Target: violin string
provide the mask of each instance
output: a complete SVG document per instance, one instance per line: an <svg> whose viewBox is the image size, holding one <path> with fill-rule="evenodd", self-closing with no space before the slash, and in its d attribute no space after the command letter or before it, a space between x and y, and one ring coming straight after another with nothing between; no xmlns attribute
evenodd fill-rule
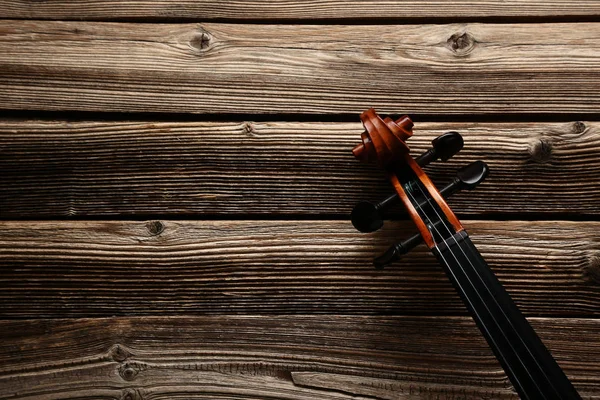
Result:
<svg viewBox="0 0 600 400"><path fill-rule="evenodd" d="M542 374L544 370L537 359L533 354L526 342L517 331L512 322L508 317L503 308L501 307L496 298L481 276L478 270L471 261L460 244L458 242L455 237L444 222L444 225L450 234L451 237L464 256L483 285L494 301L505 318L508 322L527 351L538 367ZM442 218L432 203L430 197L426 195L418 181L416 186L424 197L437 216L439 220L443 221ZM558 392L550 378L544 374L553 389L558 393ZM458 263L458 261L445 240L442 238L443 242L448 246L448 249ZM424 214L425 212L423 207L419 207ZM535 385L540 389L538 385L534 380ZM531 375L526 367L529 375ZM503 335L506 336L503 331ZM511 343L511 348L513 348Z"/></svg>
<svg viewBox="0 0 600 400"><path fill-rule="evenodd" d="M430 223L428 227L431 230L429 226L435 230L448 249L448 250L464 273L472 287L475 291L497 326L500 327L499 323L494 317L489 309L477 291L471 280L466 275L466 273L460 264L456 256L452 251L449 245L443 237L429 216L416 200L408 188L406 190L413 202L421 211L423 215ZM487 326L482 324L488 335L488 336L498 350L501 357L505 360L505 364L517 381L520 386L522 387L518 378L510 366L506 357L500 350L500 348L497 344ZM440 251L439 254L440 256L448 268L449 272L453 275L457 284L462 287L461 283L456 276L449 263ZM479 314L470 299L466 295L465 298L469 303L474 313L479 317ZM439 221L443 223L450 233L448 227L438 214ZM522 361L511 344L511 347L523 365ZM510 344L504 332L500 329L503 335Z"/></svg>
<svg viewBox="0 0 600 400"><path fill-rule="evenodd" d="M431 208L436 212L438 218L437 219L445 229L446 232L450 235L452 235L452 231L448 225L448 222L441 218L441 217L437 212L430 201L427 199L420 187L419 183L414 181L410 181L410 182L406 184L407 188L405 188L408 193L412 191L413 185L418 187L421 192ZM434 222L432 226L443 241L443 237ZM422 203L417 203L417 208L419 208L424 215L428 215L425 213ZM411 196L415 202L417 197ZM431 219L427 216L427 218L431 223Z"/></svg>
<svg viewBox="0 0 600 400"><path fill-rule="evenodd" d="M462 269L465 276L475 291L491 317L513 351L538 389L540 390L530 373L527 367L510 341L507 337L506 334L481 297L475 286L462 267L456 256L451 249L449 244L443 237L429 216L422 207L416 200L409 188L406 188L406 193L410 196L412 201L430 223L429 225L435 230L440 237L442 241L447 247L448 251L453 257L457 263L458 266ZM488 328L483 324L482 324L490 339L495 345L508 368L512 373L515 380L521 385L518 378L510 366L506 359L506 356L501 352L500 348L492 337ZM417 182L417 186L439 219L454 239L457 245L460 246L452 234L448 227ZM458 285L462 287L456 276L450 267L448 262L440 251L440 256L454 277ZM475 314L479 316L473 304L467 296L465 296ZM466 259L470 263L474 270L477 270L475 268L463 251ZM524 342L517 332L516 332L522 342ZM485 288L489 290L483 281ZM495 299L493 295L491 297Z"/></svg>
<svg viewBox="0 0 600 400"><path fill-rule="evenodd" d="M420 186L419 182L412 181L407 184L408 188L406 188L407 193L409 193L414 201L417 199L412 195L411 190L414 184L419 190L428 204L435 213L439 222L443 225L447 233L452 237L453 234L449 226L449 222L445 221L440 215L437 211L434 206L429 199ZM427 214L424 209L420 202L416 204L416 205L426 217L431 223L431 218ZM440 232L434 224L432 224L432 227L437 233L444 242L444 239Z"/></svg>

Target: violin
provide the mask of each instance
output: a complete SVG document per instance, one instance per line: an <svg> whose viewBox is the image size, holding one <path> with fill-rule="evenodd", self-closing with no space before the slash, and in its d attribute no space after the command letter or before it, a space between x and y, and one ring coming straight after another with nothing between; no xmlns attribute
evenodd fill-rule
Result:
<svg viewBox="0 0 600 400"><path fill-rule="evenodd" d="M390 117L383 119L372 109L368 109L360 117L365 129L361 136L362 142L353 149L354 156L362 162L375 162L385 170L396 193L378 203L360 202L352 211L352 223L360 232L373 232L383 226L383 210L396 202L402 202L420 233L390 247L383 255L374 260L375 267L381 268L399 258L421 243L425 243L442 266L517 392L522 399L581 399L574 387L496 277L471 240L461 223L444 199L461 190L474 188L487 177L489 170L485 163L477 161L459 170L455 179L439 191L422 168L438 159L445 161L461 150L464 144L463 139L457 132L448 132L433 140L431 149L415 159L410 154L406 142L412 135L413 121L406 115L394 121Z"/></svg>

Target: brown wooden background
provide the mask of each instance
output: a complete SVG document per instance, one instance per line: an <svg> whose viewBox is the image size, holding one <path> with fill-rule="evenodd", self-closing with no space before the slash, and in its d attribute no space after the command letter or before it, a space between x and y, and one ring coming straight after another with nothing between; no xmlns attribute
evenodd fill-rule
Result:
<svg viewBox="0 0 600 400"><path fill-rule="evenodd" d="M385 114L409 113L417 123L411 149L418 155L435 136L452 129L463 133L466 148L453 160L429 168L436 183L448 180L457 167L481 158L491 166L491 177L474 192L457 195L451 202L487 260L585 399L600 399L600 5L597 0L330 1L0 0L0 327L0 399L243 399L515 399L511 386L435 259L422 247L383 272L372 269L371 257L415 230L398 209L382 231L364 236L353 229L347 216L357 200L377 200L390 191L383 174L354 160L350 151L362 132L357 114L370 106Z"/></svg>

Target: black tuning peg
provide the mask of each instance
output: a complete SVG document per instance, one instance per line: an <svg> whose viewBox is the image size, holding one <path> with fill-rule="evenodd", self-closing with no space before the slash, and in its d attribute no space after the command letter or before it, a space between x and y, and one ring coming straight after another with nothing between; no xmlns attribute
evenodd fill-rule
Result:
<svg viewBox="0 0 600 400"><path fill-rule="evenodd" d="M379 229L383 226L383 217L381 212L398 201L398 195L394 193L378 203L373 203L366 201L358 203L354 208L351 214L351 219L355 228L361 232L366 233L373 232ZM450 131L434 139L432 142L433 147L415 159L419 166L423 167L439 159L446 161L460 151L464 145L464 141L462 137L458 132Z"/></svg>
<svg viewBox="0 0 600 400"><path fill-rule="evenodd" d="M478 186L483 180L485 180L489 173L489 168L485 162L481 161L476 161L466 166L461 168L457 171L454 179L448 184L440 190L440 194L446 198L462 190L471 190Z"/></svg>
<svg viewBox="0 0 600 400"><path fill-rule="evenodd" d="M377 269L383 269L385 265L387 265L401 258L405 254L420 244L423 240L420 234L417 234L402 242L393 245L380 256L374 259L373 263Z"/></svg>
<svg viewBox="0 0 600 400"><path fill-rule="evenodd" d="M463 147L464 141L461 135L455 131L450 131L439 136L432 141L432 148L428 150L416 159L419 166L423 167L439 159L446 161L458 153Z"/></svg>
<svg viewBox="0 0 600 400"><path fill-rule="evenodd" d="M439 192L446 198L462 190L472 190L488 176L489 172L489 168L486 163L480 161L476 161L458 170L455 178ZM423 238L419 233L402 242L392 245L388 250L374 260L374 264L377 269L381 269L386 265L398 260L401 256L407 253L423 242ZM440 224L439 220L434 226Z"/></svg>

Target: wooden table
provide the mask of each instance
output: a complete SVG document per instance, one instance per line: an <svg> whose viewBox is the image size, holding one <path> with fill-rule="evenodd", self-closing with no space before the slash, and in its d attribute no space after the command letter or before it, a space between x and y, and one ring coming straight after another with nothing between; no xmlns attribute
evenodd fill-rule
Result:
<svg viewBox="0 0 600 400"><path fill-rule="evenodd" d="M464 135L465 149L450 161L429 168L435 182L445 183L459 166L478 159L488 162L492 175L476 191L455 196L450 202L482 253L585 399L600 399L600 4L597 0L331 1L101 0L0 0L0 211L0 399L101 398L105 399L244 398L311 399L516 399L512 387L440 267L423 246L383 272L372 269L371 258L415 229L397 209L382 231L361 235L350 225L348 214L358 200L379 200L391 191L382 173L353 159L351 151L362 130L357 114L372 106L383 114L409 113L416 123L412 151L419 155L435 136L452 129Z"/></svg>

